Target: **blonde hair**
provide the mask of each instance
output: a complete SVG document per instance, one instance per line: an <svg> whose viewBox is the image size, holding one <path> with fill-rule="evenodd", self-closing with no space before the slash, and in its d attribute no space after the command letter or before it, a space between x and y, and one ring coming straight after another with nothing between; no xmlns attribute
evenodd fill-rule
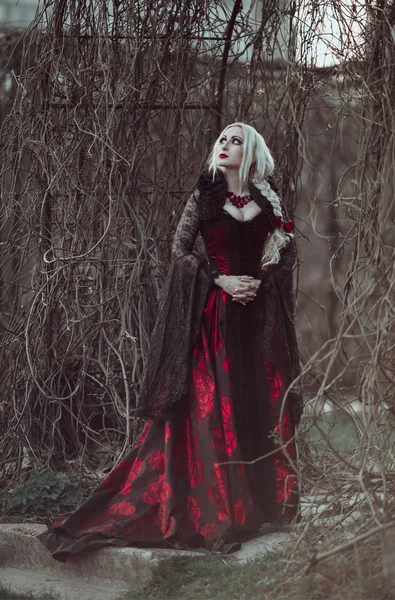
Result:
<svg viewBox="0 0 395 600"><path fill-rule="evenodd" d="M239 170L239 175L240 183L251 182L258 188L262 195L268 199L273 208L274 215L284 217L282 211L279 197L274 191L266 179L274 171L274 161L269 149L263 137L250 125L241 122L237 122L229 125L225 128L216 141L207 161L208 170L213 173L213 181L217 170L216 158L220 147L219 141L222 137L228 128L238 126L242 128L244 133L244 141L243 145L244 149L242 161ZM290 240L294 237L292 233L288 233L284 232L283 228L275 228L269 235L262 260L262 267L278 263L281 257L280 250L288 244Z"/></svg>

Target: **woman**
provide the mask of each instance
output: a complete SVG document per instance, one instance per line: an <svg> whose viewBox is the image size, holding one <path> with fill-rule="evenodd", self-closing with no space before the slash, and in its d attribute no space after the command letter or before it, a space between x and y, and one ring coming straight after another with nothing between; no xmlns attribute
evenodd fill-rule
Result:
<svg viewBox="0 0 395 600"><path fill-rule="evenodd" d="M262 137L250 125L236 123L227 127L217 141L196 189L189 199L177 229L173 244L173 258L163 294L160 312L153 334L146 372L136 414L149 419L140 437L128 456L117 465L85 503L68 518L53 522L40 539L58 560L66 560L68 554L103 545L166 545L176 547L203 547L229 551L239 541L255 533L264 522L289 521L297 516L299 503L295 465L294 429L301 415L301 397L293 391L285 392L300 370L295 337L292 271L295 255L292 222L286 220L277 193L267 179L274 167L273 159ZM208 261L192 252L199 229L204 239Z"/></svg>

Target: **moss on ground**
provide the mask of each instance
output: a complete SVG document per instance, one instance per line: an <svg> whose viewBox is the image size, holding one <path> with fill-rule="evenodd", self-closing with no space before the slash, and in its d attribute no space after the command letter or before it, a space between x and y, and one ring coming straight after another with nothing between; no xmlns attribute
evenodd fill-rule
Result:
<svg viewBox="0 0 395 600"><path fill-rule="evenodd" d="M38 596L31 593L25 593L23 594L14 592L9 588L4 586L0 584L0 600L58 600L58 596L53 596L55 595L45 593L45 594Z"/></svg>

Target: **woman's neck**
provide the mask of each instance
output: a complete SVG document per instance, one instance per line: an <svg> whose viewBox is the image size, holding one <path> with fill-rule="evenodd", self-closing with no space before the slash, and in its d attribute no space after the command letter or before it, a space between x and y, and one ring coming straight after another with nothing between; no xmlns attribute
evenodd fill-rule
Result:
<svg viewBox="0 0 395 600"><path fill-rule="evenodd" d="M249 194L249 190L248 185L246 182L241 183L240 180L238 170L228 170L224 173L228 186L228 190L239 196Z"/></svg>

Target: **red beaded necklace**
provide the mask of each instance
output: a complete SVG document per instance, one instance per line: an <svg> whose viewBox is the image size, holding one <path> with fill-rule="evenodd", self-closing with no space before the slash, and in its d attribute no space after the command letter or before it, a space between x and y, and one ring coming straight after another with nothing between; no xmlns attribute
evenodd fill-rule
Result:
<svg viewBox="0 0 395 600"><path fill-rule="evenodd" d="M232 192L228 191L227 196L231 204L238 208L242 208L252 200L252 196L248 195L240 196L238 196Z"/></svg>

